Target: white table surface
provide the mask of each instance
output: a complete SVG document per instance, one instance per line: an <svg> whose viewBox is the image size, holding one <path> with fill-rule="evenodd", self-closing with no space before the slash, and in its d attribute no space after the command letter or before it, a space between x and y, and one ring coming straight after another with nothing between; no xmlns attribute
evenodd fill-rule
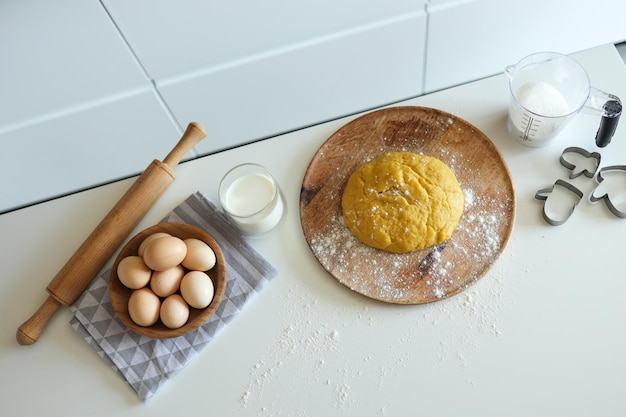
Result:
<svg viewBox="0 0 626 417"><path fill-rule="evenodd" d="M559 156L567 145L597 150L593 141L599 118L580 113L552 146L536 149L524 147L508 137L505 125L508 96L506 78L501 75L400 103L438 108L458 115L481 129L500 149L511 170L517 194L517 216L512 237L504 253L485 277L461 294L430 305L402 306L380 303L351 292L328 275L316 261L303 238L298 207L301 180L312 156L326 139L355 115L179 165L176 180L138 226L137 231L153 224L194 191L201 190L215 201L220 177L234 165L248 160L266 165L278 179L287 198L287 218L268 237L250 241L278 270L277 275L193 362L175 376L148 403L141 403L133 391L69 326L70 310L62 307L35 345L24 347L15 343L15 330L46 298L45 288L54 275L133 181L122 181L0 216L1 270L0 289L0 415L133 416L206 415L310 416L353 415L382 416L426 415L447 416L613 416L626 414L626 315L623 238L626 234L626 221L614 217L604 206L581 202L571 219L561 227L548 226L541 217L541 204L533 198L537 190L551 185L556 179L567 179L568 172L559 164ZM604 46L575 55L589 72L593 85L626 99L626 68L613 46ZM602 150L602 165L626 164L626 128L623 121L610 145ZM572 182L588 194L594 181L577 177Z"/></svg>

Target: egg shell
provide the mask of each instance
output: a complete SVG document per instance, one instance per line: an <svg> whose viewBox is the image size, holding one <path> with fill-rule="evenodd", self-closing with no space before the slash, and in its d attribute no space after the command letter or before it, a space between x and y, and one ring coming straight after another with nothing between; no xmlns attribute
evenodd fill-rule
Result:
<svg viewBox="0 0 626 417"><path fill-rule="evenodd" d="M188 305L180 294L174 294L167 297L161 304L160 317L162 323L167 327L171 329L176 329L182 327L188 320L190 312Z"/></svg>
<svg viewBox="0 0 626 417"><path fill-rule="evenodd" d="M150 280L152 271L144 262L142 258L138 256L127 256L120 261L117 268L117 275L121 283L125 286L131 289L138 289L146 286Z"/></svg>
<svg viewBox="0 0 626 417"><path fill-rule="evenodd" d="M192 238L184 239L184 242L187 248L187 253L181 264L189 270L206 271L212 269L216 262L216 257L214 252L210 246L200 239Z"/></svg>
<svg viewBox="0 0 626 417"><path fill-rule="evenodd" d="M150 243L156 239L163 237L171 236L171 235L165 232L157 232L150 235L143 240L140 245L138 249L138 255L142 257L144 253L146 248Z"/></svg>
<svg viewBox="0 0 626 417"><path fill-rule="evenodd" d="M174 267L163 271L154 271L150 279L150 287L155 294L160 297L167 297L179 291L180 283L185 273L185 270L181 264Z"/></svg>
<svg viewBox="0 0 626 417"><path fill-rule="evenodd" d="M156 239L148 244L143 255L143 259L147 266L156 271L163 271L174 267L180 264L186 255L187 249L183 240L173 236L168 236Z"/></svg>
<svg viewBox="0 0 626 417"><path fill-rule="evenodd" d="M146 287L133 291L129 298L128 305L128 311L131 318L137 325L146 327L155 324L159 318L161 301L158 296L153 293L149 288Z"/></svg>
<svg viewBox="0 0 626 417"><path fill-rule="evenodd" d="M214 294L214 285L209 275L201 271L191 271L186 273L181 281L180 290L182 296L187 303L192 307L199 309L207 307L212 301Z"/></svg>

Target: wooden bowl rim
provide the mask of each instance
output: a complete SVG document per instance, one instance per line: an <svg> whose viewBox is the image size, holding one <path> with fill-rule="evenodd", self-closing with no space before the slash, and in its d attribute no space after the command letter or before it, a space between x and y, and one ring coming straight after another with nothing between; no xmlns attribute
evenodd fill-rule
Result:
<svg viewBox="0 0 626 417"><path fill-rule="evenodd" d="M110 275L109 290L112 306L117 316L123 324L138 334L151 338L164 339L178 337L197 329L207 321L216 311L221 302L225 292L227 281L226 262L220 246L216 240L206 231L196 226L184 223L169 222L157 224L142 230L129 240L119 252L114 262ZM190 317L186 324L176 329L169 329L159 320L154 325L146 327L138 325L132 321L128 312L128 299L134 290L125 287L119 280L117 273L117 267L120 261L126 256L137 255L139 246L146 237L157 232L165 232L182 239L195 238L202 240L210 246L216 255L216 265L210 270L205 272L211 277L215 288L213 300L205 309L195 309L190 306Z"/></svg>

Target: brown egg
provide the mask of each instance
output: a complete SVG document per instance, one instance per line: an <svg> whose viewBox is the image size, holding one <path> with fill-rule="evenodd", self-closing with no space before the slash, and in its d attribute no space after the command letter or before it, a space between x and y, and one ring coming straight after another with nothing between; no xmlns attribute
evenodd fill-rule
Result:
<svg viewBox="0 0 626 417"><path fill-rule="evenodd" d="M155 324L159 318L160 310L160 299L149 288L145 287L134 291L129 298L128 305L128 309L130 317L137 325L146 327Z"/></svg>
<svg viewBox="0 0 626 417"><path fill-rule="evenodd" d="M143 240L140 245L138 249L138 255L143 257L146 247L153 241L158 238L170 236L168 233L162 232L158 232L150 235Z"/></svg>
<svg viewBox="0 0 626 417"><path fill-rule="evenodd" d="M210 270L216 264L216 256L210 246L200 239L190 238L183 240L187 248L187 253L182 262L184 267L190 270L205 271Z"/></svg>
<svg viewBox="0 0 626 417"><path fill-rule="evenodd" d="M161 322L167 327L171 329L181 328L187 321L189 317L189 307L180 294L174 294L167 297L162 303L160 313Z"/></svg>
<svg viewBox="0 0 626 417"><path fill-rule="evenodd" d="M142 258L148 267L155 271L163 271L174 267L180 264L185 257L187 252L187 249L184 241L176 237L170 236L166 236L154 240L147 245Z"/></svg>
<svg viewBox="0 0 626 417"><path fill-rule="evenodd" d="M138 289L147 285L151 278L152 270L146 265L141 257L137 256L127 256L120 261L117 268L117 274L120 281L123 285L131 289Z"/></svg>
<svg viewBox="0 0 626 417"><path fill-rule="evenodd" d="M181 294L186 302L192 307L199 309L207 307L213 299L214 293L214 286L212 280L205 272L197 271L189 271L183 278L181 282L180 289Z"/></svg>
<svg viewBox="0 0 626 417"><path fill-rule="evenodd" d="M175 293L179 290L180 283L185 273L185 270L182 265L178 265L173 268L162 271L154 271L150 279L150 287L155 294L160 297L167 297Z"/></svg>

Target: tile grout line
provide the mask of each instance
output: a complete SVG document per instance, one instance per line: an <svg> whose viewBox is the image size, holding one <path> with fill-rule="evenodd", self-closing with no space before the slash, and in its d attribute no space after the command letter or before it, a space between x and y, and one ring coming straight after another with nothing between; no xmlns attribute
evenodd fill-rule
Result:
<svg viewBox="0 0 626 417"><path fill-rule="evenodd" d="M625 64L626 64L626 41L618 43L615 46L617 50Z"/></svg>
<svg viewBox="0 0 626 417"><path fill-rule="evenodd" d="M224 71L229 69L243 66L255 61L259 61L287 54L297 50L301 50L314 46L327 43L336 39L348 37L358 33L408 20L418 16L421 12L412 12L401 16L387 19L373 23L362 24L352 28L335 31L329 34L318 36L305 40L297 41L263 51L240 58L233 59L226 62L213 65L175 75L168 76L161 80L160 85L165 86L173 84L193 78L196 78Z"/></svg>
<svg viewBox="0 0 626 417"><path fill-rule="evenodd" d="M135 62L143 74L146 80L149 82L150 88L172 123L181 136L184 130L174 115L171 109L163 97L157 86L155 80L150 75L148 71L139 58L120 28L115 21L113 17L105 5L103 0L98 1L129 52ZM198 156L199 152L194 147L191 151L194 158Z"/></svg>
<svg viewBox="0 0 626 417"><path fill-rule="evenodd" d="M79 104L59 108L55 110L46 112L40 115L19 120L15 122L0 127L0 135L5 133L21 129L35 124L47 122L58 118L67 116L77 112L92 109L96 107L134 96L144 92L149 92L146 86L141 88L131 89L115 94L109 95L105 97L79 103Z"/></svg>

